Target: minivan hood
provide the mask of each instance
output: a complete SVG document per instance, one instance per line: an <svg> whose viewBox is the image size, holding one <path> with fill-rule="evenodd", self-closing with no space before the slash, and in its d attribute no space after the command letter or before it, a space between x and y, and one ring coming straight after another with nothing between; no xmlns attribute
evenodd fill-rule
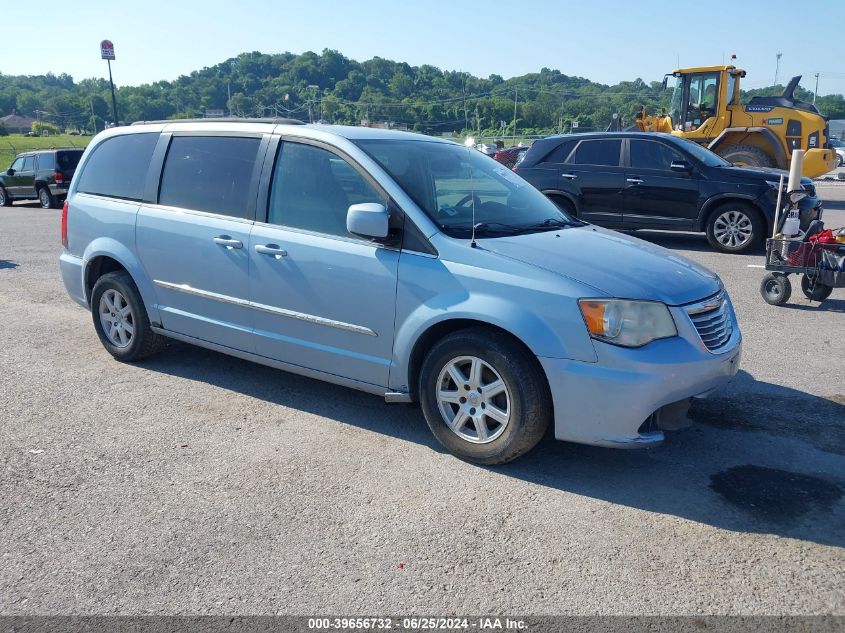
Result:
<svg viewBox="0 0 845 633"><path fill-rule="evenodd" d="M615 231L589 225L508 237L479 240L480 245L492 252L559 274L595 288L611 297L661 301L671 306L693 302L716 293L720 287L720 281L714 273L692 261L669 250Z"/></svg>

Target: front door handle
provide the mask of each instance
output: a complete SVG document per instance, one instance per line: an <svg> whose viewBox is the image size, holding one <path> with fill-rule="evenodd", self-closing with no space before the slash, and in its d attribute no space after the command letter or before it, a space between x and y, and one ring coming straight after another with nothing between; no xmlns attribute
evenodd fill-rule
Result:
<svg viewBox="0 0 845 633"><path fill-rule="evenodd" d="M258 253L273 256L278 260L283 258L287 256L287 252L278 245L276 244L267 244L265 245L256 245L254 250Z"/></svg>
<svg viewBox="0 0 845 633"><path fill-rule="evenodd" d="M561 177L564 178L571 180L572 180L578 177L574 174L563 173L562 172Z"/></svg>
<svg viewBox="0 0 845 633"><path fill-rule="evenodd" d="M626 182L636 185L642 184L644 182L642 179L638 178L628 178L627 177Z"/></svg>
<svg viewBox="0 0 845 633"><path fill-rule="evenodd" d="M222 235L213 238L214 243L218 245L222 246L230 250L235 249L239 249L243 248L243 243L239 240L231 238L231 236L227 235Z"/></svg>

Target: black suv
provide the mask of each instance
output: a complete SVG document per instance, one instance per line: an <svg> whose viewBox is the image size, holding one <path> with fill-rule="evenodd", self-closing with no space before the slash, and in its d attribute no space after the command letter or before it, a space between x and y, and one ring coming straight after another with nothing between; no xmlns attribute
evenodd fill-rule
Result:
<svg viewBox="0 0 845 633"><path fill-rule="evenodd" d="M609 228L674 230L706 232L708 241L717 250L734 253L755 249L771 231L774 220L779 176L786 171L737 167L696 143L667 134L623 132L552 136L535 142L514 170L565 210L586 221ZM822 213L811 179L803 178L803 187L810 195L801 202L801 225L806 226Z"/></svg>
<svg viewBox="0 0 845 633"><path fill-rule="evenodd" d="M53 208L60 206L66 195L72 177L83 152L83 149L53 149L24 153L17 156L9 168L4 172L0 172L0 206L8 206L15 200L38 199L43 208Z"/></svg>

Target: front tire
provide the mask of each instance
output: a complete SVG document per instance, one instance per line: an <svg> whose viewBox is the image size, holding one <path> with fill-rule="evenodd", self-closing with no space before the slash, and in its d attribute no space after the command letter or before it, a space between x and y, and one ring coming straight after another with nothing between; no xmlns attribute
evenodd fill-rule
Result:
<svg viewBox="0 0 845 633"><path fill-rule="evenodd" d="M789 280L785 275L779 274L773 274L769 273L761 280L760 291L763 298L768 304L776 306L781 306L788 302L791 295L791 284Z"/></svg>
<svg viewBox="0 0 845 633"><path fill-rule="evenodd" d="M38 196L39 202L42 208L47 209L55 208L56 202L54 197L49 190L48 186L43 186L38 189Z"/></svg>
<svg viewBox="0 0 845 633"><path fill-rule="evenodd" d="M93 289L91 299L91 311L95 329L102 344L113 357L124 362L130 362L142 359L157 353L163 345L165 339L151 330L149 320L139 292L130 275L124 271L106 273L98 279Z"/></svg>
<svg viewBox="0 0 845 633"><path fill-rule="evenodd" d="M713 248L721 252L732 253L744 253L758 248L762 242L765 231L765 224L757 211L740 202L733 202L721 205L710 214L706 226L706 233L708 241Z"/></svg>
<svg viewBox="0 0 845 633"><path fill-rule="evenodd" d="M716 153L729 162L742 166L771 168L776 166L771 157L758 147L751 145L734 145L718 149Z"/></svg>
<svg viewBox="0 0 845 633"><path fill-rule="evenodd" d="M449 334L432 347L422 364L418 389L421 406L430 429L440 444L457 457L474 463L490 465L504 464L531 450L544 435L552 417L551 398L544 373L536 358L519 343L504 333L484 328L473 328Z"/></svg>

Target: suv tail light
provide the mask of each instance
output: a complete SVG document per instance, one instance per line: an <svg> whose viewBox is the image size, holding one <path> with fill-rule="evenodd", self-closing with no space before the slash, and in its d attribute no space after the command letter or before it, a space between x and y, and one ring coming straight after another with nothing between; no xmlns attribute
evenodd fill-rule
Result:
<svg viewBox="0 0 845 633"><path fill-rule="evenodd" d="M54 176L56 184L63 184L64 177L62 172L58 171L55 171Z"/></svg>
<svg viewBox="0 0 845 633"><path fill-rule="evenodd" d="M64 202L62 209L61 222L61 237L62 245L66 250L68 246L67 220L68 218L68 207L69 207L67 199Z"/></svg>

